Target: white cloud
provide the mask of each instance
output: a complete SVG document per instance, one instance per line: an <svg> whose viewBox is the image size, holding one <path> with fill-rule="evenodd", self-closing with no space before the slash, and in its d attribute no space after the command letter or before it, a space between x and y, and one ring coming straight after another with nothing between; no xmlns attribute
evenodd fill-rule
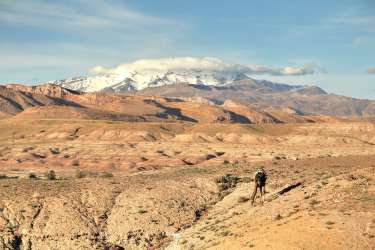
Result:
<svg viewBox="0 0 375 250"><path fill-rule="evenodd" d="M316 70L315 65L307 65L300 67L270 67L259 65L255 65L235 64L227 63L219 59L210 57L197 58L191 57L178 57L176 58L146 59L138 60L131 63L121 64L113 68L106 68L102 66L97 66L90 69L90 73L96 74L111 73L115 74L126 75L130 72L139 71L154 71L158 72L169 71L183 71L187 70L196 71L200 70L218 72L228 72L226 73L237 72L252 75L260 75L264 74L275 75L301 75L314 74Z"/></svg>
<svg viewBox="0 0 375 250"><path fill-rule="evenodd" d="M189 27L184 21L165 17L160 17L129 8L122 0L107 1L97 0L68 0L60 1L32 0L0 1L0 33L5 35L0 38L0 79L13 79L19 81L26 79L51 77L53 78L68 77L80 74L89 68L99 64L114 65L141 57L155 57L173 51L173 47ZM53 69L59 74L55 76L49 73Z"/></svg>
<svg viewBox="0 0 375 250"><path fill-rule="evenodd" d="M375 74L375 67L371 67L367 69L367 73L371 74Z"/></svg>
<svg viewBox="0 0 375 250"><path fill-rule="evenodd" d="M301 67L289 67L291 66L284 67L277 67L275 68L262 66L254 65L248 65L246 66L249 74L258 74L281 75L279 76L286 75L301 75L314 74L316 70L314 65L312 65L308 64Z"/></svg>
<svg viewBox="0 0 375 250"><path fill-rule="evenodd" d="M49 1L36 0L32 1L0 1L0 22L5 23L9 23L14 25L33 26L40 28L67 29L93 29L97 30L103 28L129 28L136 29L142 27L154 27L158 25L179 25L180 23L175 20L149 15L130 9L123 4L115 3L109 3L109 1L98 1L78 0L71 4L63 4L59 1Z"/></svg>

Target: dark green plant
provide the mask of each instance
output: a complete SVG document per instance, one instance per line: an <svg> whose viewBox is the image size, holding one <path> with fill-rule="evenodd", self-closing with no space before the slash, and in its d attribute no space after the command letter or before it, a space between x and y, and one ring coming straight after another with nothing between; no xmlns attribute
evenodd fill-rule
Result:
<svg viewBox="0 0 375 250"><path fill-rule="evenodd" d="M35 173L31 173L28 175L29 179L37 179L38 178L36 174Z"/></svg>
<svg viewBox="0 0 375 250"><path fill-rule="evenodd" d="M112 178L113 176L114 175L110 172L103 172L100 176L103 178Z"/></svg>
<svg viewBox="0 0 375 250"><path fill-rule="evenodd" d="M83 178L87 177L88 173L89 172L85 171L77 170L75 173L75 177L78 178Z"/></svg>
<svg viewBox="0 0 375 250"><path fill-rule="evenodd" d="M56 180L57 178L56 179L56 174L54 170L49 170L46 174L46 178L49 180Z"/></svg>

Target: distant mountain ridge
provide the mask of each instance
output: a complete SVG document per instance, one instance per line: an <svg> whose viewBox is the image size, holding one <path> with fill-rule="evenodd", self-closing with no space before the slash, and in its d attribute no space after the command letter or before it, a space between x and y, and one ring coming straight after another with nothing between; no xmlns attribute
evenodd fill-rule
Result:
<svg viewBox="0 0 375 250"><path fill-rule="evenodd" d="M139 122L176 122L180 121L202 123L235 123L252 124L275 123L304 123L333 121L338 122L345 119L335 117L306 115L299 111L292 108L282 108L276 107L260 108L250 105L245 105L228 99L223 104L216 104L208 99L199 97L171 98L145 95L143 96L136 92L128 94L96 92L88 93L69 90L57 85L46 84L48 85L28 86L17 84L11 84L4 86L0 86L0 118L29 119L91 119ZM201 85L192 85L207 92L212 87ZM149 88L155 90L161 87ZM218 86L214 88L225 88ZM185 84L181 86L190 86ZM176 85L167 85L166 87Z"/></svg>
<svg viewBox="0 0 375 250"><path fill-rule="evenodd" d="M289 85L263 80L256 80L243 73L237 72L205 71L191 70L180 70L176 72L170 71L161 72L159 71L138 71L127 73L126 75L118 74L102 74L86 77L74 77L61 80L49 81L42 84L54 84L68 89L85 92L114 92L118 93L143 90L147 88L178 84L185 84L209 86L225 86L230 84L241 83L243 80L254 85L254 86L266 88L273 92L279 92L294 89L302 89L309 86L303 85Z"/></svg>
<svg viewBox="0 0 375 250"><path fill-rule="evenodd" d="M162 69L139 69L131 71L122 68L117 72L107 72L88 77L75 77L67 79L47 82L47 85L59 86L67 90L83 92L124 93L145 96L156 96L174 98L202 98L210 102L220 105L229 99L241 104L264 109L270 107L291 108L303 114L351 117L375 117L375 101L357 99L333 94L329 94L319 87L310 85L291 85L264 80L257 80L252 78L247 74L235 69L228 70L224 69L218 70L209 68L199 69L193 67L169 69L171 68Z"/></svg>
<svg viewBox="0 0 375 250"><path fill-rule="evenodd" d="M140 91L135 92L136 95L146 95L168 97L177 97L181 98L198 97L204 98L217 104L221 104L229 99L245 105L249 105L263 109L269 107L291 108L305 114L311 114L350 117L371 117L375 116L375 101L358 99L333 94L329 94L317 86L294 86L274 83L267 81L258 81L250 79L251 80L243 80L222 86L203 86L187 84L176 84L144 89Z"/></svg>

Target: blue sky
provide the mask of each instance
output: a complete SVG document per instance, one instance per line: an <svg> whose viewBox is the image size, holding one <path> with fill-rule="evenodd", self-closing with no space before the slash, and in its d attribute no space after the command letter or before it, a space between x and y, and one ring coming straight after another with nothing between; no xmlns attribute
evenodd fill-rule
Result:
<svg viewBox="0 0 375 250"><path fill-rule="evenodd" d="M82 0L49 1L33 0L0 0L0 82L19 82L28 84L80 75L87 75L90 68L100 65L110 67L140 59L149 58L182 57L215 57L229 63L254 64L272 68L289 67L310 67L315 69L311 73L298 75L254 75L254 78L262 78L295 84L315 84L330 92L356 97L375 99L375 1L371 0L291 0L287 1L275 0L199 1L195 0L185 1L162 0L158 1Z"/></svg>

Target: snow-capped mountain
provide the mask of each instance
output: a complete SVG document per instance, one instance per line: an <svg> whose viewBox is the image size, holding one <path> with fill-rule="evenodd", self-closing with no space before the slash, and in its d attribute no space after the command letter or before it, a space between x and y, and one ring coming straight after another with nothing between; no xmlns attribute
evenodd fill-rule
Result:
<svg viewBox="0 0 375 250"><path fill-rule="evenodd" d="M220 86L226 85L244 80L248 80L255 83L256 81L250 78L249 75L265 74L278 75L294 75L309 74L315 71L308 66L300 68L291 67L279 68L272 68L256 65L252 65L230 64L216 58L205 57L201 58L187 57L181 57L178 58L144 59L125 64L121 64L113 68L106 68L99 65L89 70L95 75L86 77L75 77L67 79L47 82L61 86L73 90L88 92L98 91L121 92L140 90L151 87L157 87L179 83ZM261 85L273 85L269 82L260 82Z"/></svg>
<svg viewBox="0 0 375 250"><path fill-rule="evenodd" d="M68 89L85 92L91 92L100 91L107 87L109 87L120 83L125 80L118 75L110 74L103 75L105 74L91 77L74 77L61 80L48 81L47 84L53 84L61 86Z"/></svg>
<svg viewBox="0 0 375 250"><path fill-rule="evenodd" d="M184 57L180 58L146 59L136 61L131 63L119 65L113 68L106 68L101 66L97 66L89 70L95 75L86 77L77 77L61 80L47 82L54 84L73 90L88 92L100 91L115 92L122 92L140 90L151 87L157 87L174 84L189 84L221 86L231 84L243 80L247 80L251 83L258 83L262 86L270 87L273 83L266 81L256 81L249 77L251 75L263 74L282 75L298 75L311 73L314 70L308 67L296 68L292 67L278 68L272 68L256 65L249 65L231 64L215 58L201 58ZM281 88L286 87L290 90L297 87L288 87L288 85L276 85L272 87Z"/></svg>
<svg viewBox="0 0 375 250"><path fill-rule="evenodd" d="M207 72L203 71L196 71L174 72L168 71L166 72L132 72L128 75L108 74L104 74L88 77L75 77L62 80L50 81L46 83L59 85L66 88L79 91L88 92L100 91L121 92L140 90L150 87L155 87L173 84L183 83L188 84L195 84L219 86L232 83L236 81L247 79L252 79L245 74L239 73Z"/></svg>

